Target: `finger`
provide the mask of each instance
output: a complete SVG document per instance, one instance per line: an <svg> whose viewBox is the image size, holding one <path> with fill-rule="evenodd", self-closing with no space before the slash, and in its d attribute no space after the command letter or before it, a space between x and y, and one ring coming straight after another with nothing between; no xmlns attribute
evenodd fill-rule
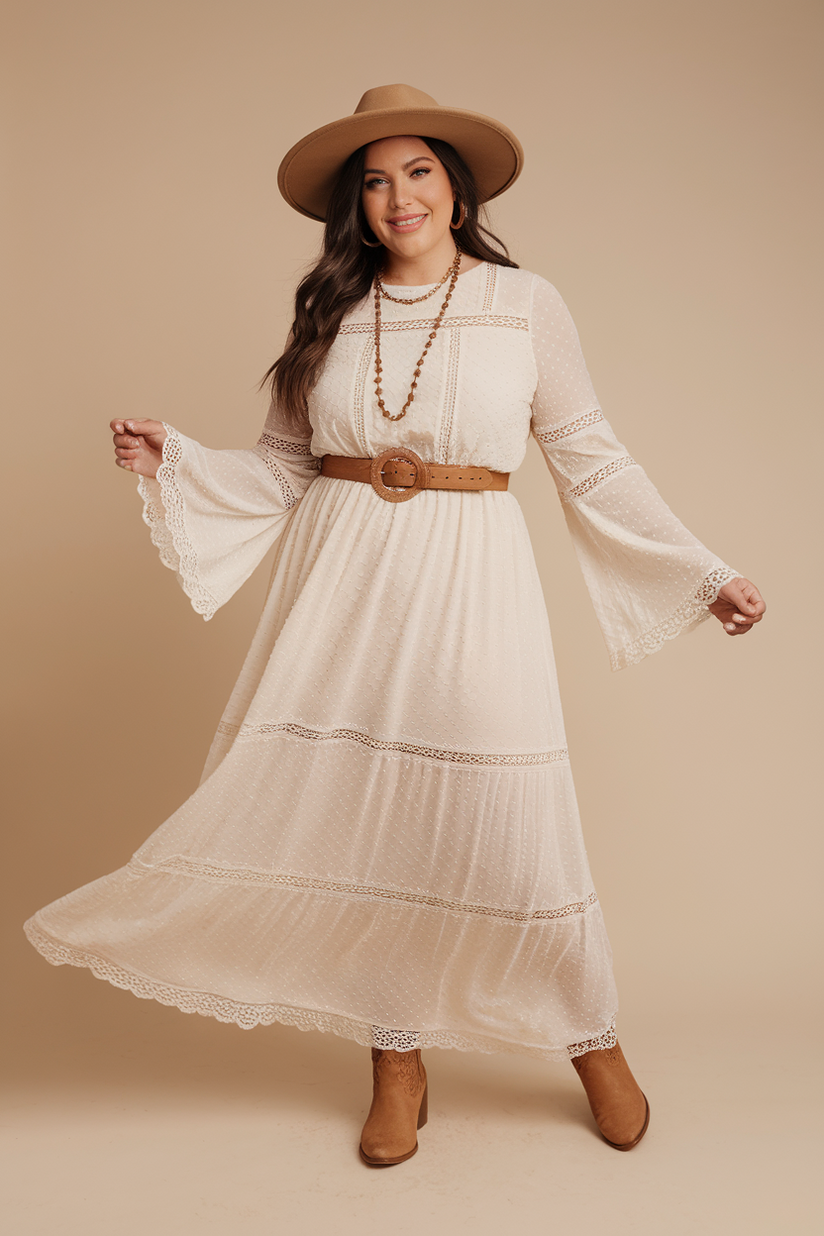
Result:
<svg viewBox="0 0 824 1236"><path fill-rule="evenodd" d="M739 590L741 592L744 602L743 608L746 612L762 614L766 609L766 605L759 591L751 581L744 579L741 582Z"/></svg>
<svg viewBox="0 0 824 1236"><path fill-rule="evenodd" d="M119 447L115 449L115 454L118 458L127 459L136 459L139 453L138 449Z"/></svg>
<svg viewBox="0 0 824 1236"><path fill-rule="evenodd" d="M127 460L117 458L115 462L118 466L126 470L132 471L131 463Z"/></svg>
<svg viewBox="0 0 824 1236"><path fill-rule="evenodd" d="M131 419L123 422L127 431L144 435L162 431L162 426L161 422L149 419Z"/></svg>
<svg viewBox="0 0 824 1236"><path fill-rule="evenodd" d="M136 448L141 445L139 439L127 434L114 434L114 442L117 447L129 447Z"/></svg>
<svg viewBox="0 0 824 1236"><path fill-rule="evenodd" d="M119 433L123 433L124 429L123 421L118 420L112 420L110 423L110 428L115 432Z"/></svg>

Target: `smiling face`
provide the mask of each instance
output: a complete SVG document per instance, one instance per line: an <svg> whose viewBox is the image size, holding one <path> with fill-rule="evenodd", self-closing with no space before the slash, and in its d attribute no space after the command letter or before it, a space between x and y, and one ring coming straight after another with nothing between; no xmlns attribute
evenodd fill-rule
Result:
<svg viewBox="0 0 824 1236"><path fill-rule="evenodd" d="M362 201L367 222L375 236L398 260L417 260L429 256L439 260L441 249L447 266L454 254L455 246L450 228L455 196L449 177L444 166L422 139L412 136L397 136L374 142L367 146L365 153Z"/></svg>

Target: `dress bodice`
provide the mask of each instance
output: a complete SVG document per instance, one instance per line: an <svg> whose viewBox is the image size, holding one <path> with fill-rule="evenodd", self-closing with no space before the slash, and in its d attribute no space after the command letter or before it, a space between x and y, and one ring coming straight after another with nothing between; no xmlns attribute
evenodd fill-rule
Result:
<svg viewBox="0 0 824 1236"><path fill-rule="evenodd" d="M514 471L523 460L530 430L531 404L538 380L529 327L532 274L523 271L482 263L459 277L449 307L423 366L413 402L404 417L394 422L383 416L376 399L375 376L374 303L372 292L345 317L309 403L313 454L372 456L391 446L406 445L431 462L482 465L501 471ZM381 338L383 399L388 411L395 416L405 403L417 362L444 298L440 288L430 299L410 306L383 300ZM427 288L404 287L396 292L410 298L425 292Z"/></svg>

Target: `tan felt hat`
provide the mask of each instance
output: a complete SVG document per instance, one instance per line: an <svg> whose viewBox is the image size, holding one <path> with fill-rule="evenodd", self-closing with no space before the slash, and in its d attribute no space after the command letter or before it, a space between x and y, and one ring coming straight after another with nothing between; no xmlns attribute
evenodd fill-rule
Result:
<svg viewBox="0 0 824 1236"><path fill-rule="evenodd" d="M292 147L281 162L278 174L279 190L291 206L308 217L323 221L331 191L346 160L359 147L385 137L407 135L438 138L452 144L471 169L477 183L481 202L488 201L505 191L519 175L523 165L523 150L518 140L508 128L499 122L475 112L441 106L429 95L408 85L396 84L371 89L364 94L353 114L315 130Z"/></svg>

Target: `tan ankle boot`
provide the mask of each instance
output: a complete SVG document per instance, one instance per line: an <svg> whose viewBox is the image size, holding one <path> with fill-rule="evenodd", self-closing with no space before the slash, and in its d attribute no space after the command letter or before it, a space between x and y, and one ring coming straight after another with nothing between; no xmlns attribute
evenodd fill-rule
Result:
<svg viewBox="0 0 824 1236"><path fill-rule="evenodd" d="M426 1124L428 1113L428 1090L426 1072L422 1062L420 1048L405 1052L371 1048L373 1068L373 1099L360 1141L360 1155L364 1162L378 1167L400 1163L411 1157L418 1149L417 1130Z"/></svg>
<svg viewBox="0 0 824 1236"><path fill-rule="evenodd" d="M649 1119L649 1105L630 1070L620 1047L617 1043L614 1048L594 1050L572 1058L572 1062L583 1084L595 1119L604 1140L618 1150L629 1150L639 1142L647 1130Z"/></svg>

